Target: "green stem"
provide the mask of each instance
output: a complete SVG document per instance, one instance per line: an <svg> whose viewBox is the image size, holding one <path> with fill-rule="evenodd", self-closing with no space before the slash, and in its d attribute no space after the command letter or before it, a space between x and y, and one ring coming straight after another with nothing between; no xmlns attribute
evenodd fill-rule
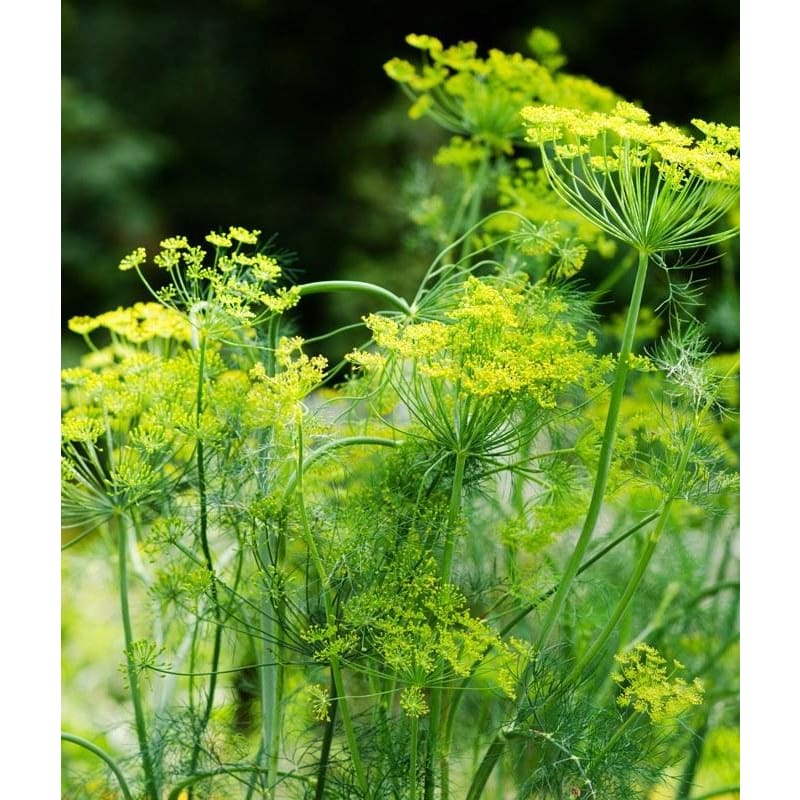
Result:
<svg viewBox="0 0 800 800"><path fill-rule="evenodd" d="M412 716L410 720L410 740L409 771L408 775L409 789L409 800L417 800L418 793L417 780L417 761L419 721L417 716Z"/></svg>
<svg viewBox="0 0 800 800"><path fill-rule="evenodd" d="M708 713L705 713L697 730L692 730L692 736L690 742L691 752L686 764L681 775L680 782L675 796L675 800L688 800L694 784L695 775L701 758L706 736L708 732L709 722Z"/></svg>
<svg viewBox="0 0 800 800"><path fill-rule="evenodd" d="M249 766L235 766L227 767L223 766L216 769L194 775L181 781L172 788L168 796L167 800L180 800L183 791L198 783L220 775L234 775L240 773L263 773L264 769L260 767L247 765ZM302 780L298 775L293 774L289 777Z"/></svg>
<svg viewBox="0 0 800 800"><path fill-rule="evenodd" d="M329 691L329 696L331 699L322 745L315 792L315 800L323 800L330 754L336 718L338 703L336 684L331 674L331 683Z"/></svg>
<svg viewBox="0 0 800 800"><path fill-rule="evenodd" d="M464 230L469 230L474 227L479 218L480 208L486 183L486 176L488 171L489 157L488 152L483 158L477 170L474 178L470 183L470 188L468 210L466 220L463 226ZM471 237L463 238L460 260L464 259L470 254ZM457 228L450 237L453 238L458 232Z"/></svg>
<svg viewBox="0 0 800 800"><path fill-rule="evenodd" d="M504 733L501 729L494 739L487 750L474 776L465 799L466 800L478 800L481 796L490 776L501 756L505 748L507 741L515 736Z"/></svg>
<svg viewBox="0 0 800 800"><path fill-rule="evenodd" d="M624 531L582 564L577 574L580 575L639 530L658 518L658 513L652 513L638 523ZM557 591L557 584L544 592L532 603L525 607L500 629L499 634L502 639L523 619ZM444 748L445 752L449 752L453 734L456 714L460 701L463 696L463 691L457 691L450 705L445 725L445 736ZM460 685L459 690L465 689L471 680L467 676Z"/></svg>
<svg viewBox="0 0 800 800"><path fill-rule="evenodd" d="M139 687L138 675L132 653L133 637L129 603L127 564L127 551L128 543L127 530L122 516L116 516L118 531L119 584L127 673L135 719L135 727L145 775L146 796L152 800L158 800L160 793L148 741L145 718Z"/></svg>
<svg viewBox="0 0 800 800"><path fill-rule="evenodd" d="M91 752L105 762L112 771L116 777L123 795L124 800L133 800L133 796L121 770L114 760L102 749L98 746L87 740L79 736L62 731L61 736L62 740L75 744Z"/></svg>
<svg viewBox="0 0 800 800"><path fill-rule="evenodd" d="M450 582L455 547L456 533L456 528L461 511L463 483L466 461L466 453L459 451L456 455L456 460L446 525L445 541L442 560L441 577L442 585Z"/></svg>
<svg viewBox="0 0 800 800"><path fill-rule="evenodd" d="M305 507L303 483L303 434L302 421L298 425L298 454L296 483L298 500L297 505L300 516L302 534L319 580L327 624L333 626L336 620L330 593L330 588L317 546L311 531ZM348 705L338 656L332 654L329 660L336 690L336 698L341 706L342 718L358 785L364 796L368 795L368 787L366 775L357 742Z"/></svg>
<svg viewBox="0 0 800 800"><path fill-rule="evenodd" d="M259 669L262 719L262 747L267 760L267 789L270 798L274 798L277 779L280 745L281 692L282 688L280 641L280 628L272 614L262 610L262 624L264 628L264 636L262 650L264 666ZM262 601L265 609L270 600L265 596Z"/></svg>
<svg viewBox="0 0 800 800"><path fill-rule="evenodd" d="M208 518L204 450L201 429L203 406L203 391L207 339L200 330L198 373L198 382L196 396L196 423L198 440L196 449L199 507L199 535L206 568L211 576L210 590L214 620L214 639L207 700L199 728L196 733L191 756L189 771L194 773L199 759L202 737L209 723L213 707L221 648L222 620L213 561L208 539Z"/></svg>
<svg viewBox="0 0 800 800"><path fill-rule="evenodd" d="M603 648L613 632L619 620L627 609L643 577L666 525L673 502L687 465L698 430L695 425L685 445L673 477L673 481L655 527L648 537L643 550L623 594L601 632L587 652L575 664L565 682L567 686L579 678L585 667L593 661Z"/></svg>
<svg viewBox="0 0 800 800"><path fill-rule="evenodd" d="M544 622L536 649L543 650L560 614L583 557L594 533L606 491L616 435L618 420L626 385L630 358L646 277L648 262L648 252L640 251L637 271L627 316L607 414L596 477L588 511L581 533Z"/></svg>
<svg viewBox="0 0 800 800"><path fill-rule="evenodd" d="M321 293L358 292L374 296L386 301L392 306L407 314L411 314L412 310L408 303L403 299L381 286L365 282L345 280L332 280L307 283L299 286L299 293L300 297Z"/></svg>
<svg viewBox="0 0 800 800"><path fill-rule="evenodd" d="M439 754L441 767L441 797L446 798L449 792L447 754L438 752L442 723L442 709L444 665L440 664L436 671L433 687L431 691L431 699L425 769L425 800L433 800L435 782L433 774L433 766ZM463 481L467 454L463 451L458 451L456 457L449 507L445 528L445 539L441 570L441 582L443 586L450 582L455 546L457 523L461 512Z"/></svg>

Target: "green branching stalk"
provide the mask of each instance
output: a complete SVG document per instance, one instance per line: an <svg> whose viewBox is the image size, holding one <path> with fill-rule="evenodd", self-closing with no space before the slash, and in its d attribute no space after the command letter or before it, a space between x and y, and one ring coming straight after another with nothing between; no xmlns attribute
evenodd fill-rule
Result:
<svg viewBox="0 0 800 800"><path fill-rule="evenodd" d="M658 512L654 512L626 530L600 549L583 563L576 574L581 575L606 555L643 528L658 518ZM450 704L445 725L444 742L443 747L445 752L449 752L454 731L456 714L465 690L472 679L468 677L461 682ZM500 629L499 633L502 638L506 637L521 621L540 605L556 593L559 584L556 584L540 595L535 602L530 604L525 607ZM502 746L491 748L485 756L490 757L493 753L502 753ZM491 770L485 774L490 775Z"/></svg>
<svg viewBox="0 0 800 800"><path fill-rule="evenodd" d="M133 656L132 646L134 641L129 603L127 560L128 539L126 526L123 517L119 515L115 517L117 530L119 569L119 589L126 658L126 668L135 720L135 726L145 778L146 795L149 800L160 800L160 791L156 771L150 748L139 682L139 676Z"/></svg>
<svg viewBox="0 0 800 800"><path fill-rule="evenodd" d="M329 582L309 523L305 505L303 483L304 467L303 429L301 421L298 426L296 486L297 490L297 506L300 517L302 534L320 583L327 624L334 625L336 618L330 593ZM331 654L329 660L334 683L336 688L336 698L341 708L343 722L357 782L361 791L366 795L368 791L366 774L354 730L340 665L338 655Z"/></svg>
<svg viewBox="0 0 800 800"><path fill-rule="evenodd" d="M119 784L123 796L123 800L133 800L133 795L121 770L113 758L101 748L93 743L79 736L62 731L60 740L69 742L83 748L92 753L104 761L114 774Z"/></svg>
<svg viewBox="0 0 800 800"><path fill-rule="evenodd" d="M501 729L490 744L474 776L464 800L479 800L493 770L504 752L507 742L520 736L514 732Z"/></svg>
<svg viewBox="0 0 800 800"><path fill-rule="evenodd" d="M649 535L624 592L602 630L589 649L574 666L566 679L567 683L578 679L584 670L598 655L610 637L620 619L627 609L644 575L667 523L672 505L677 497L703 418L713 404L715 395L712 396L702 408L696 411L691 431L683 446L679 461L675 468L672 481L654 529Z"/></svg>
<svg viewBox="0 0 800 800"><path fill-rule="evenodd" d="M179 800L184 792L188 789L197 784L215 777L229 775L260 773L264 772L263 768L251 765L233 765L231 766L224 766L204 772L196 774L177 783L170 791L167 800ZM301 776L292 774L286 777L291 777L297 780L304 780Z"/></svg>

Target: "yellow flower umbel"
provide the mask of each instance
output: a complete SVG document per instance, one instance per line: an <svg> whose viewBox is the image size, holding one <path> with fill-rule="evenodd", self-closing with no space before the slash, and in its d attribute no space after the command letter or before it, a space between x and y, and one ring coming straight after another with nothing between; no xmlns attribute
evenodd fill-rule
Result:
<svg viewBox="0 0 800 800"><path fill-rule="evenodd" d="M505 283L469 277L463 287L459 303L444 314L444 319L406 323L375 315L368 316L365 321L390 368L390 375L398 394L414 418L438 441L456 452L481 452L502 450L515 439L514 409L526 404L537 412L556 409L560 395L571 387L586 386L598 381L598 359L585 350L586 341L569 319L569 306L557 291L543 284ZM378 366L374 354L353 354L349 359L370 369Z"/></svg>
<svg viewBox="0 0 800 800"><path fill-rule="evenodd" d="M141 269L147 258L145 250L140 247L120 262L120 270L135 269L155 298L167 309L185 314L191 324L193 341L196 346L201 336L218 340L243 339L243 333L294 306L300 300L299 287L277 287L283 271L275 258L255 249L261 232L231 225L227 233L211 232L204 239L216 249L211 256L202 246L192 246L184 236L174 236L160 241L160 250L153 258L153 264L169 273L170 283L158 290L151 288ZM76 318L72 328L81 334L91 322L85 318Z"/></svg>
<svg viewBox="0 0 800 800"><path fill-rule="evenodd" d="M735 207L739 196L739 129L694 119L693 124L706 136L699 141L668 124L651 125L648 112L622 101L610 113L592 112L547 105L526 107L521 112L527 131L527 140L541 149L544 166L553 188L565 202L604 231L649 255L713 244L736 234L736 227L714 232L708 229Z"/></svg>
<svg viewBox="0 0 800 800"><path fill-rule="evenodd" d="M519 53L507 53L492 48L485 59L477 56L477 43L468 40L446 48L436 37L412 34L406 37L407 44L423 52L423 63L419 68L404 59L394 58L385 64L384 68L389 77L399 83L414 102L409 111L411 119L428 115L448 130L472 137L474 144L469 152L482 157L481 149L511 154L514 143L521 140L523 133L518 114L519 108L527 103L542 102L557 104L573 104L590 110L609 110L616 100L613 92L587 79L556 72L566 59L560 54L560 44L554 34L537 28L529 43L540 61L525 57ZM455 140L448 150L441 153L441 158L451 158L454 147L459 150L458 159L468 155Z"/></svg>
<svg viewBox="0 0 800 800"><path fill-rule="evenodd" d="M694 705L702 703L703 687L698 678L689 685L682 679L673 677L675 673L684 668L678 661L674 661L673 670L667 674L665 659L652 647L644 643L640 643L625 655L616 655L615 659L619 666L619 672L611 676L621 689L616 702L622 708L630 707L639 712L647 715L655 724L673 719Z"/></svg>

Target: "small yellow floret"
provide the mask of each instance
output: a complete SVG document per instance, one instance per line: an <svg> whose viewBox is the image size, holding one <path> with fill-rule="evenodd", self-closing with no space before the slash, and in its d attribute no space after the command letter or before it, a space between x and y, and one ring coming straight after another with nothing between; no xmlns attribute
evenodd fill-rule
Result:
<svg viewBox="0 0 800 800"><path fill-rule="evenodd" d="M259 230L254 230L250 231L242 227L236 226L230 226L228 234L229 238L244 244L256 244L261 231Z"/></svg>
<svg viewBox="0 0 800 800"><path fill-rule="evenodd" d="M125 271L136 268L146 261L146 251L144 247L139 247L120 261L119 268L121 271Z"/></svg>
<svg viewBox="0 0 800 800"><path fill-rule="evenodd" d="M232 246L232 241L230 237L223 234L216 233L212 231L205 238L206 241L217 247L227 248Z"/></svg>

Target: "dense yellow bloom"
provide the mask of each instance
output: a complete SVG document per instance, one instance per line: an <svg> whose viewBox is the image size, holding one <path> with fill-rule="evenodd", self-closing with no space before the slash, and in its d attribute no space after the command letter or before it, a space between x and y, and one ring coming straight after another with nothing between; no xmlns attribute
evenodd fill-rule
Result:
<svg viewBox="0 0 800 800"><path fill-rule="evenodd" d="M739 129L695 120L696 126L706 137L699 141L667 123L651 125L647 112L627 102L618 102L609 113L550 105L528 106L521 110L529 142L540 147L549 181L561 199L603 230L645 252L663 252L711 244L734 234L736 229L711 234L707 230L737 204L739 187Z"/></svg>
<svg viewBox="0 0 800 800"><path fill-rule="evenodd" d="M523 393L545 408L555 408L560 391L587 379L597 365L595 359L584 350L573 326L561 317L567 309L563 300L542 287L497 286L470 276L465 283L461 302L454 308L446 312L444 321L426 321L409 324L371 314L365 321L379 347L403 359L412 360L420 375L457 384L460 392L480 397L519 395ZM355 354L350 360L366 363Z"/></svg>
<svg viewBox="0 0 800 800"><path fill-rule="evenodd" d="M557 36L538 28L531 36L531 45L542 61L537 61L517 53L506 53L497 49L490 50L486 58L478 58L476 42L461 42L446 49L436 37L411 34L405 41L426 54L428 62L416 67L404 59L394 58L383 65L387 75L402 85L415 100L408 114L414 119L429 114L450 129L465 134L493 151L510 154L523 133L518 113L523 105L533 102L573 104L585 109L608 110L616 99L614 93L588 80L555 72L564 62Z"/></svg>
<svg viewBox="0 0 800 800"><path fill-rule="evenodd" d="M69 327L76 333L87 334L99 328L105 328L115 335L135 344L141 344L157 338L188 342L191 337L191 325L185 316L174 310L153 302L143 302L127 308L120 307L115 310L103 313L96 317L77 317L70 320Z"/></svg>
<svg viewBox="0 0 800 800"><path fill-rule="evenodd" d="M216 247L227 248L232 246L232 240L230 237L223 234L219 234L212 231L205 238L205 240Z"/></svg>
<svg viewBox="0 0 800 800"><path fill-rule="evenodd" d="M674 673L684 667L678 662L674 660L673 669L668 675L666 668L666 660L652 647L641 642L627 654L614 656L620 670L612 676L621 689L617 702L620 707L631 707L636 711L646 714L656 723L673 719L692 706L702 703L703 693L702 683L697 678L690 685L680 678L673 678Z"/></svg>
<svg viewBox="0 0 800 800"><path fill-rule="evenodd" d="M189 244L185 236L177 236L173 237L170 237L160 242L160 248L167 250L174 250L187 249L189 248Z"/></svg>
<svg viewBox="0 0 800 800"><path fill-rule="evenodd" d="M258 362L250 371L250 377L253 382L247 394L244 416L245 424L257 428L268 427L277 424L296 424L304 414L303 400L324 381L327 360L322 356L307 356L302 350L303 340L299 337L281 338L276 349L275 361L282 370L270 376L262 363Z"/></svg>

